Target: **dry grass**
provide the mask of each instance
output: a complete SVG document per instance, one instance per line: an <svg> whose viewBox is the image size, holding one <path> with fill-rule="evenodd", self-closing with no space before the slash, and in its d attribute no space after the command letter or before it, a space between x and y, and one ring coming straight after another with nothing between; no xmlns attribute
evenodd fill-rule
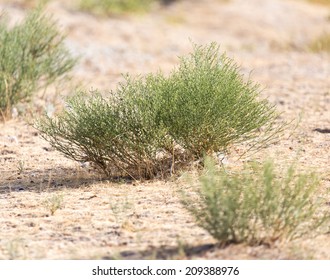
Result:
<svg viewBox="0 0 330 280"><path fill-rule="evenodd" d="M313 52L330 52L330 33L324 33L312 42L309 47Z"/></svg>

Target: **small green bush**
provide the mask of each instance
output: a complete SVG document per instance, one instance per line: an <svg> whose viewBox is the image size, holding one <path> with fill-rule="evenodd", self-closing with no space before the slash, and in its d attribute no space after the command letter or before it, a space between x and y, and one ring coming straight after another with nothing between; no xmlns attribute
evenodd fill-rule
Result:
<svg viewBox="0 0 330 280"><path fill-rule="evenodd" d="M43 204L46 209L49 210L51 215L53 216L58 209L62 209L64 203L63 202L64 198L63 194L55 194L51 196L44 200Z"/></svg>
<svg viewBox="0 0 330 280"><path fill-rule="evenodd" d="M223 170L217 170L213 162L208 158L206 162L205 172L200 178L199 184L193 188L192 192L183 195L182 203L195 218L199 226L205 229L222 244L235 243L247 243L251 245L270 244L278 240L289 240L312 232L316 232L319 227L330 220L329 212L322 212L322 201L320 197L319 182L315 174L298 174L292 166L281 176L275 171L273 162L268 161L261 167L253 164L246 166L242 173L229 175Z"/></svg>
<svg viewBox="0 0 330 280"><path fill-rule="evenodd" d="M43 15L40 10L30 12L22 23L9 29L7 22L2 18L0 24L0 90L0 111L3 117L8 116L11 107L15 104L19 102L27 101L35 91L50 84L70 70L74 65L76 60L71 57L63 42L64 38L59 32L56 27L55 22Z"/></svg>
<svg viewBox="0 0 330 280"><path fill-rule="evenodd" d="M109 97L103 97L97 92L88 97L86 93L77 94L67 100L67 109L56 118L45 117L37 122L36 126L40 131L42 136L52 144L55 148L76 161L88 161L97 165L108 175L120 174L133 177L151 178L158 174L171 174L191 162L216 152L223 151L236 142L252 141L251 146L270 141L282 127L274 123L277 116L274 108L265 100L259 98L259 87L250 81L245 81L239 73L239 68L228 58L219 52L218 46L214 43L206 46L195 46L193 53L181 59L180 66L167 76L160 73L134 78L128 76Z"/></svg>

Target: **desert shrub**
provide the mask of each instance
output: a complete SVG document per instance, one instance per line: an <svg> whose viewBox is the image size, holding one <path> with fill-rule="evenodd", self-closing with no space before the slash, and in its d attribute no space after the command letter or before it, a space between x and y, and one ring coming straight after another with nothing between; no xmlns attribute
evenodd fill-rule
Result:
<svg viewBox="0 0 330 280"><path fill-rule="evenodd" d="M161 122L168 128L168 134L174 139L176 143L197 159L201 159L204 155L224 150L233 143L245 141L252 145L260 145L279 131L280 127L274 127L274 120L277 116L275 109L267 100L259 98L261 91L259 85L250 80L246 81L240 73L239 68L232 59L228 58L225 54L220 54L219 47L215 43L205 46L194 46L194 52L186 57L181 58L181 62L178 68L167 79L166 85L161 92L162 106L160 113ZM263 126L264 134L259 130Z"/></svg>
<svg viewBox="0 0 330 280"><path fill-rule="evenodd" d="M246 242L251 245L270 244L278 240L289 240L312 232L316 233L319 228L330 221L329 212L325 212L321 204L325 205L319 187L319 182L315 174L298 174L293 166L287 169L286 173L279 175L271 161L266 162L262 166L253 164L247 165L244 170L240 173L230 175L223 170L218 170L209 157L205 165L205 172L200 178L199 183L195 185L191 192L183 195L182 203L195 218L199 226L205 229L222 244Z"/></svg>
<svg viewBox="0 0 330 280"><path fill-rule="evenodd" d="M138 84L132 81L128 81L128 84L118 88L117 95L106 98L95 92L92 96L87 98L82 94L76 95L67 100L67 110L56 118L51 118L47 117L37 123L37 127L42 133L44 138L49 141L51 145L68 157L80 162L92 162L101 169L109 176L113 175L148 178L153 176L160 171L158 167L156 154L157 148L162 147L163 135L161 127L157 127L154 122L154 117L155 111L149 110L141 111L142 105L148 106L146 99L141 99L134 95L134 91L139 91ZM136 86L133 91L133 84ZM127 98L132 94L131 98Z"/></svg>
<svg viewBox="0 0 330 280"><path fill-rule="evenodd" d="M10 110L11 106L19 102L27 101L35 91L52 83L71 69L75 65L75 60L70 55L63 42L64 38L59 32L54 21L46 16L39 10L29 13L23 22L10 29L5 19L1 17L0 28L0 55L1 59L0 68L0 110L2 116L6 116Z"/></svg>
<svg viewBox="0 0 330 280"><path fill-rule="evenodd" d="M50 144L70 158L79 161L88 161L96 164L108 175L113 175L119 172L132 177L152 178L156 175L172 173L182 168L192 161L198 161L205 155L225 150L233 143L252 140L251 145L262 144L272 139L281 128L275 122L277 115L274 108L264 99L259 99L259 87L250 81L244 81L233 61L220 53L216 43L205 46L195 46L194 51L186 57L181 58L180 66L168 76L160 73L134 78L128 76L107 98L96 92L89 96L85 93L78 94L68 99L66 110L55 118L46 117L37 121L36 127Z"/></svg>
<svg viewBox="0 0 330 280"><path fill-rule="evenodd" d="M309 47L312 51L317 52L330 52L330 33L325 33L323 34L317 38L311 43Z"/></svg>

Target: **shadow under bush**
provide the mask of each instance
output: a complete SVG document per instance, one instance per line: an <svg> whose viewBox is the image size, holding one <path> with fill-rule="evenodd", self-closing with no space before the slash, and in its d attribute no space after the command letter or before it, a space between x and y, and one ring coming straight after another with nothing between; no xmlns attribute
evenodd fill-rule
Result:
<svg viewBox="0 0 330 280"><path fill-rule="evenodd" d="M54 147L68 157L81 162L92 162L100 168L109 176L129 176L133 178L152 178L158 175L166 176L184 168L194 161L199 161L206 155L225 151L229 146L239 142L247 142L251 147L260 146L272 140L284 126L276 124L277 114L274 107L265 99L261 99L258 85L250 81L244 81L236 64L224 54L219 54L219 47L214 43L206 46L194 46L194 52L182 58L179 67L173 70L169 76L159 73L134 78L127 76L125 82L118 85L117 90L110 93L110 96L104 97L96 91L91 96L83 92L67 99L67 108L55 118L45 117L37 121L36 127L44 138Z"/></svg>

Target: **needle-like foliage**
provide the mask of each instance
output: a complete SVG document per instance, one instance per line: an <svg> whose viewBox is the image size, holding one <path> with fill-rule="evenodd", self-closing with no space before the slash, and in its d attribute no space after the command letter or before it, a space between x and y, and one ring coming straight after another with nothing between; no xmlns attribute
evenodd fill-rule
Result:
<svg viewBox="0 0 330 280"><path fill-rule="evenodd" d="M72 69L76 61L70 55L63 42L64 38L59 32L54 21L43 14L39 9L28 14L23 22L10 29L3 15L0 21L0 112L2 116L6 117L10 111L11 107L19 102L28 101L35 91L52 83L57 79Z"/></svg>
<svg viewBox="0 0 330 280"><path fill-rule="evenodd" d="M274 107L265 99L261 99L259 86L250 81L245 81L239 72L238 66L224 54L220 54L218 46L214 43L206 46L194 46L194 51L186 57L181 58L180 66L167 76L161 73L133 78L129 76L108 97L102 97L98 92L88 96L84 92L67 99L67 109L55 118L46 117L38 121L36 125L43 137L51 143L55 148L76 161L88 161L98 165L108 176L121 174L137 178L151 178L157 175L171 174L192 162L217 152L226 150L229 146L246 140L252 146L269 142L283 128L275 123L277 115Z"/></svg>
<svg viewBox="0 0 330 280"><path fill-rule="evenodd" d="M240 173L231 175L222 170L217 170L213 161L209 157L205 164L204 174L200 178L199 183L194 186L191 192L184 193L182 201L184 205L195 218L198 224L205 229L222 244L235 243L247 243L251 245L270 244L279 240L290 240L306 234L315 234L321 226L329 225L330 217L329 212L326 208L325 200L319 187L319 180L315 174L298 174L293 166L289 167L282 176L276 171L273 163L269 161L260 166L250 164Z"/></svg>

